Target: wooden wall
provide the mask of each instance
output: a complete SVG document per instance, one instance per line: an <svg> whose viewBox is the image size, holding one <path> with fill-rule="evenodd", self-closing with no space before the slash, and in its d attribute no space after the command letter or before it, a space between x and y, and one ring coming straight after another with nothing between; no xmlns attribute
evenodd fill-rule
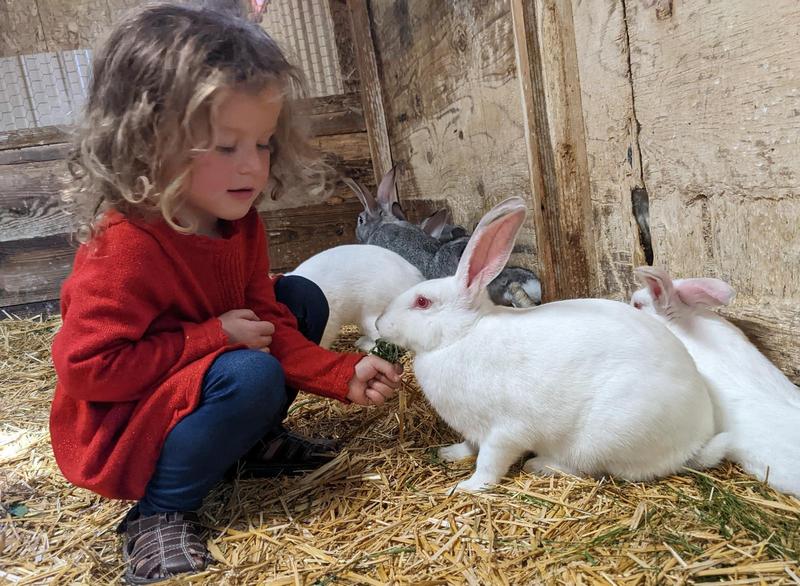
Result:
<svg viewBox="0 0 800 586"><path fill-rule="evenodd" d="M573 2L583 106L590 160L593 204L608 213L595 214L598 254L613 271L603 270L610 291L627 296L632 286L628 262L613 263L614 253L625 249L631 237L631 190L639 188L647 190L655 263L679 277L714 276L728 281L737 291L737 300L724 313L744 329L795 381L800 380L800 82L800 43L800 5L794 0L777 0L768 7L744 0L726 2L675 0L598 0L594 2Z"/></svg>
<svg viewBox="0 0 800 586"><path fill-rule="evenodd" d="M767 9L748 0L726 2L675 0L499 0L475 1L373 0L369 4L392 156L406 166L400 177L401 198L434 198L451 207L457 220L472 225L494 202L513 194L529 198L533 217L522 236L523 262L555 275L544 281L556 287L550 298L568 297L581 290L579 284L563 285L566 278L581 278L588 293L625 300L636 287L631 270L646 260L632 208L633 193L648 195L654 262L678 276L717 276L730 282L739 292L735 305L726 311L783 370L800 382L800 90L797 73L800 69L800 5L794 0L777 0ZM558 273L574 250L584 263L569 274ZM588 242L575 237L580 226Z"/></svg>

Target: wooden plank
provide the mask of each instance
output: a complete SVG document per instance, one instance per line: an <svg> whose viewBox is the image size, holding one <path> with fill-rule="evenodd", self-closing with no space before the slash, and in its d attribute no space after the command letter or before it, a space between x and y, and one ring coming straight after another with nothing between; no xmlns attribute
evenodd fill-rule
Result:
<svg viewBox="0 0 800 586"><path fill-rule="evenodd" d="M313 136L328 136L333 135L365 132L366 128L360 94L356 92L317 97L304 100L299 104L300 109L307 112L309 116L310 131Z"/></svg>
<svg viewBox="0 0 800 586"><path fill-rule="evenodd" d="M0 0L0 22L4 24L0 28L0 58L17 56L25 54L45 52L48 50L44 32L40 19L38 2L22 2L14 0Z"/></svg>
<svg viewBox="0 0 800 586"><path fill-rule="evenodd" d="M20 130L0 132L0 151L17 149L34 146L62 143L69 141L69 127L61 127L50 126Z"/></svg>
<svg viewBox="0 0 800 586"><path fill-rule="evenodd" d="M800 98L796 75L800 67L800 52L793 50L800 27L800 4L794 0L775 0L766 11L762 5L741 0L722 3L679 3L666 15L644 4L627 0L633 79L637 115L643 129L640 135L645 180L649 193L656 262L681 275L723 277L742 295L767 301L772 298L800 300Z"/></svg>
<svg viewBox="0 0 800 586"><path fill-rule="evenodd" d="M531 181L535 204L533 212L537 235L544 300L550 300L590 296L594 287L594 243L592 238L591 203L589 197L589 180L580 96L580 86L571 6L568 0L545 0L535 3L513 0L511 4L515 27L515 37L523 83L522 89L526 115L529 162L531 166Z"/></svg>
<svg viewBox="0 0 800 586"><path fill-rule="evenodd" d="M69 241L69 236L65 234L58 234L38 238L0 242L0 307L29 303L58 298L61 285L71 269L75 248Z"/></svg>
<svg viewBox="0 0 800 586"><path fill-rule="evenodd" d="M642 176L641 157L638 141L638 128L630 76L629 51L624 5L618 0L599 0L589 3L573 0L572 4L586 141L589 176L589 190L593 213L593 233L596 258L596 294L624 301L639 287L633 276L633 267L645 264L645 258L632 210L632 194L638 189L646 189Z"/></svg>
<svg viewBox="0 0 800 586"><path fill-rule="evenodd" d="M340 68L342 84L346 92L358 92L360 87L359 71L356 64L355 51L353 44L349 10L347 6L347 0L328 0L329 7L333 25L333 32L337 50L337 55Z"/></svg>
<svg viewBox="0 0 800 586"><path fill-rule="evenodd" d="M532 200L510 8L506 0L489 0L482 2L434 2L411 0L372 3L375 43L393 159L402 166L398 178L398 190L405 207L417 199L439 200L452 209L455 222L473 227L483 213L500 201L514 194ZM527 221L519 238L520 245L530 252L512 257L513 263L536 269L537 262L533 223Z"/></svg>
<svg viewBox="0 0 800 586"><path fill-rule="evenodd" d="M389 141L381 89L381 84L376 59L367 0L348 0L347 4L350 11L353 40L361 85L361 92L369 142L371 159L375 173L376 183L394 165Z"/></svg>
<svg viewBox="0 0 800 586"><path fill-rule="evenodd" d="M53 161L56 160L64 160L68 155L70 148L70 143L62 143L50 145L25 147L17 149L0 150L0 166L5 165L17 165L25 163Z"/></svg>
<svg viewBox="0 0 800 586"><path fill-rule="evenodd" d="M0 242L5 242L61 234L70 231L70 222L59 202L60 194L67 176L66 164L63 160L49 161L0 166Z"/></svg>
<svg viewBox="0 0 800 586"><path fill-rule="evenodd" d="M11 318L27 319L39 316L45 319L60 314L60 299L52 299L31 303L27 303L3 307L0 313L0 321Z"/></svg>

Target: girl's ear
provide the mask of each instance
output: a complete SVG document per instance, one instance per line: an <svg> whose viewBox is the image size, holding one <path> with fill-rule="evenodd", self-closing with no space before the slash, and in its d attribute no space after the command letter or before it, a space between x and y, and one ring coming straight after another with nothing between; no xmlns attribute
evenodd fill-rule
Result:
<svg viewBox="0 0 800 586"><path fill-rule="evenodd" d="M689 306L704 305L711 307L725 306L730 304L735 296L735 292L731 286L722 280L714 278L691 278L674 282L677 294L684 303Z"/></svg>
<svg viewBox="0 0 800 586"><path fill-rule="evenodd" d="M395 189L397 165L394 165L383 177L378 188L377 195L377 200L380 207L387 212L391 212L393 204L397 203L399 208Z"/></svg>
<svg viewBox="0 0 800 586"><path fill-rule="evenodd" d="M637 279L648 289L653 300L654 307L658 310L664 310L669 306L674 297L674 293L672 280L667 272L659 268L647 266L634 268L634 273Z"/></svg>
<svg viewBox="0 0 800 586"><path fill-rule="evenodd" d="M524 200L518 197L512 197L500 203L484 215L470 239L460 260L455 277L470 299L474 300L478 295L503 269L512 251L516 237L525 220L526 208Z"/></svg>

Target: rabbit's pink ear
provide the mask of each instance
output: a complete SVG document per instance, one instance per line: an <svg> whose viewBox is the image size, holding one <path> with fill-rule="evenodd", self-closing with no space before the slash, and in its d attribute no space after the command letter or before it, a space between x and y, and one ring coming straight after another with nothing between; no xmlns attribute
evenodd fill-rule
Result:
<svg viewBox="0 0 800 586"><path fill-rule="evenodd" d="M674 294L672 279L666 271L655 267L645 266L634 268L634 273L640 282L647 287L653 300L654 307L663 310L671 304Z"/></svg>
<svg viewBox="0 0 800 586"><path fill-rule="evenodd" d="M423 220L420 226L424 232L435 238L439 238L447 222L447 218L450 212L445 208L443 208L438 210Z"/></svg>
<svg viewBox="0 0 800 586"><path fill-rule="evenodd" d="M392 205L394 203L398 203L395 189L397 165L394 165L383 177L379 185L377 192L377 200L381 208L388 212L391 211Z"/></svg>
<svg viewBox="0 0 800 586"><path fill-rule="evenodd" d="M691 307L700 304L713 307L729 305L735 296L735 292L731 286L722 280L714 278L692 278L680 280L675 282L675 288L678 295L683 302Z"/></svg>
<svg viewBox="0 0 800 586"><path fill-rule="evenodd" d="M471 298L475 298L503 269L512 251L517 234L525 220L526 208L524 200L518 197L512 197L500 203L484 215L470 239L460 260L456 274L456 278L468 292Z"/></svg>

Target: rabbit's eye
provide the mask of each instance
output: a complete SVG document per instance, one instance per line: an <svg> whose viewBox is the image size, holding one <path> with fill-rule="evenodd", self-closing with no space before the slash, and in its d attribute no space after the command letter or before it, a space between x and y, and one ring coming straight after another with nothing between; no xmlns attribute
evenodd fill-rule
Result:
<svg viewBox="0 0 800 586"><path fill-rule="evenodd" d="M363 225L365 221L363 217L364 216L359 215L358 218L358 223L359 225Z"/></svg>
<svg viewBox="0 0 800 586"><path fill-rule="evenodd" d="M642 304L639 302L634 302L633 305L636 309L640 309L642 308Z"/></svg>
<svg viewBox="0 0 800 586"><path fill-rule="evenodd" d="M421 309L425 309L429 308L431 304L431 300L421 295L418 295L415 300L415 307Z"/></svg>

